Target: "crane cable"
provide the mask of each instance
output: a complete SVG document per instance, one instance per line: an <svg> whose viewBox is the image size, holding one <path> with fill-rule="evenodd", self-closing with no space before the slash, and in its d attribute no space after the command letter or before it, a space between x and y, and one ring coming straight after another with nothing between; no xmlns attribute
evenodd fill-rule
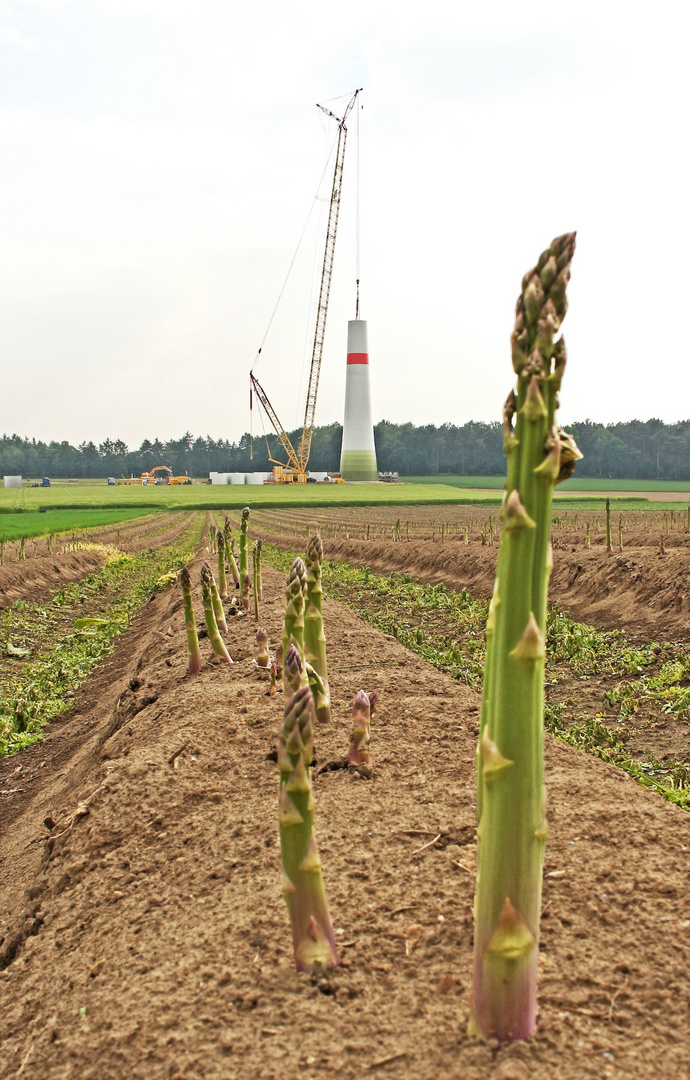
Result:
<svg viewBox="0 0 690 1080"><path fill-rule="evenodd" d="M256 354L252 370L256 364L261 353L277 311L298 254L303 239L313 212L315 204L319 201L319 192L323 183L324 178L332 156L336 140L334 139L331 145L319 182L316 193L309 209L306 220L293 255L286 275L275 305L259 348Z"/></svg>

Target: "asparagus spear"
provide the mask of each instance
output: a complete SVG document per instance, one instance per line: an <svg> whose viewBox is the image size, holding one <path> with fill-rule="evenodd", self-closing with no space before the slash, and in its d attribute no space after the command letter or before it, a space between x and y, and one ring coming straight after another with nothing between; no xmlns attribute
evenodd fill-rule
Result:
<svg viewBox="0 0 690 1080"><path fill-rule="evenodd" d="M324 688L315 701L317 718L321 721L329 721L331 717L329 688L327 670L326 641L323 627L322 604L323 597L322 578L323 545L318 530L309 539L307 550L306 604L304 618L304 642L306 659L319 675Z"/></svg>
<svg viewBox="0 0 690 1080"><path fill-rule="evenodd" d="M259 600L260 548L257 548L261 541L256 541L253 547L253 594L254 612L256 623L259 619Z"/></svg>
<svg viewBox="0 0 690 1080"><path fill-rule="evenodd" d="M478 867L475 903L475 933L471 1032L504 1041L527 1037L535 1031L539 924L543 855L546 836L543 785L543 679L548 579L551 565L550 512L553 486L570 475L580 454L571 437L555 425L555 409L566 357L563 340L553 341L567 310L565 292L575 245L574 233L557 238L523 279L512 340L513 365L517 375L517 393L511 391L504 410L504 449L508 457L506 492L496 580L487 623L487 647L478 754Z"/></svg>
<svg viewBox="0 0 690 1080"><path fill-rule="evenodd" d="M228 663L232 663L231 659L219 632L214 611L212 586L213 576L208 562L204 561L201 570L201 579L204 615L209 639L213 652Z"/></svg>
<svg viewBox="0 0 690 1080"><path fill-rule="evenodd" d="M264 627L259 627L256 632L255 638L256 648L256 659L258 666L268 668L270 659L268 648L268 637L267 632Z"/></svg>
<svg viewBox="0 0 690 1080"><path fill-rule="evenodd" d="M287 697L292 696L303 684L303 666L301 657L298 649L293 639L285 653L283 670L284 678L284 691Z"/></svg>
<svg viewBox="0 0 690 1080"><path fill-rule="evenodd" d="M225 539L224 534L219 528L216 535L218 559L218 591L221 599L227 599L227 587L225 563L226 554L225 553Z"/></svg>
<svg viewBox="0 0 690 1080"><path fill-rule="evenodd" d="M306 569L301 558L297 557L294 561L286 580L286 601L282 641L283 663L283 680L285 694L289 693L289 687L285 677L285 661L290 644L293 639L300 654L300 658L304 660L304 616L306 585Z"/></svg>
<svg viewBox="0 0 690 1080"><path fill-rule="evenodd" d="M241 516L240 536L239 545L239 571L240 581L244 582L244 577L249 573L248 538L247 531L250 512L249 508L245 507L242 511Z"/></svg>
<svg viewBox="0 0 690 1080"><path fill-rule="evenodd" d="M356 765L370 765L369 745L370 739L370 730L371 708L369 697L365 691L359 690L354 697L352 705L352 718L353 724L348 756L349 763Z"/></svg>
<svg viewBox="0 0 690 1080"><path fill-rule="evenodd" d="M329 913L322 875L321 863L313 830L314 803L311 785L310 770L313 754L313 732L315 717L312 693L308 686L302 686L286 705L283 725L278 737L278 765L280 772L279 825L283 874L283 895L287 905L291 924L296 967L298 971L313 971L338 963L334 933Z"/></svg>
<svg viewBox="0 0 690 1080"><path fill-rule="evenodd" d="M248 574L245 574L242 580L242 587L240 597L241 606L244 611L249 611L250 601L250 579Z"/></svg>
<svg viewBox="0 0 690 1080"><path fill-rule="evenodd" d="M263 601L262 574L262 564L261 560L262 550L262 540L258 538L255 544L255 554L257 569L257 582L258 600Z"/></svg>
<svg viewBox="0 0 690 1080"><path fill-rule="evenodd" d="M228 628L224 610L217 585L211 571L211 593L214 612L219 631L225 635L228 633Z"/></svg>
<svg viewBox="0 0 690 1080"><path fill-rule="evenodd" d="M228 553L228 560L235 587L239 586L240 579L239 575L239 571L235 556L234 539L230 537L230 541ZM227 549L227 543L226 545L226 551Z"/></svg>
<svg viewBox="0 0 690 1080"><path fill-rule="evenodd" d="M192 676L200 671L202 663L192 599L191 582L188 566L183 566L180 572L180 581L182 589L184 602L184 616L189 658L188 672Z"/></svg>

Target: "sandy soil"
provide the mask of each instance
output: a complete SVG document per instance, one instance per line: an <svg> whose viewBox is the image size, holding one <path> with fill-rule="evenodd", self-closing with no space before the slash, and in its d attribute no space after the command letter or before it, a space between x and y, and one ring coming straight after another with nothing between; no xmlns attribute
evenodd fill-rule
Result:
<svg viewBox="0 0 690 1080"><path fill-rule="evenodd" d="M26 558L19 562L17 558L19 543L5 544L4 562L0 569L0 609L8 607L20 599L30 599L37 602L45 601L59 586L81 579L99 568L105 561L104 552L95 550L71 550L66 541L54 540L52 552L48 550L48 538L38 538L26 544ZM133 554L152 546L156 547L173 542L189 524L190 514L172 512L168 514L136 519L113 526L86 530L80 534L84 543L116 546L122 552Z"/></svg>
<svg viewBox="0 0 690 1080"><path fill-rule="evenodd" d="M673 526L666 532L669 515L653 512L646 518L638 511L624 515L623 552L618 551L617 516L614 522L613 553L606 554L602 514L569 514L553 530L554 563L549 596L576 618L604 628L618 628L666 640L688 640L690 621L690 534L685 530L686 514L676 514ZM498 511L488 512L472 507L393 507L322 512L325 557L367 567L378 573L407 572L416 580L433 583L442 581L450 588L466 588L474 596L488 599L492 592L498 548L497 532L490 543L491 530L498 527ZM251 521L269 540L290 547L299 544L311 519L303 510L255 511ZM400 521L400 540L392 539L396 521ZM586 525L590 522L590 547L586 545ZM659 541L663 534L665 554L659 555ZM371 537L365 539L368 524Z"/></svg>
<svg viewBox="0 0 690 1080"><path fill-rule="evenodd" d="M688 817L606 764L547 739L550 838L547 854L542 932L539 1032L533 1039L505 1048L465 1039L471 949L474 847L474 760L479 696L442 675L332 601L325 604L335 719L317 732L316 819L326 882L343 963L326 978L314 981L293 971L287 919L280 894L275 765L268 757L281 714L281 697L269 698L252 658L253 619L230 620L231 667L207 663L199 677L187 678L181 602L175 589L155 596L101 670L85 685L72 712L51 728L44 742L0 765L0 1040L0 1077L175 1080L382 1075L413 1080L444 1076L475 1080L578 1080L655 1075L671 1080L688 1076ZM374 779L362 780L344 770L318 771L347 747L349 702L359 687L380 689L382 697L373 732ZM262 619L276 642L282 614L282 578L268 570Z"/></svg>

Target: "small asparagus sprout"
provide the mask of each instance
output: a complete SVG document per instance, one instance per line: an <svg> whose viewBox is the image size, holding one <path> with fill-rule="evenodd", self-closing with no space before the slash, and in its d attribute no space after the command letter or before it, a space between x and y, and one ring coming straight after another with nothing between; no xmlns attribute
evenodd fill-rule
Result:
<svg viewBox="0 0 690 1080"><path fill-rule="evenodd" d="M261 541L256 541L253 547L253 594L254 612L256 623L259 619L259 599L260 549L258 546Z"/></svg>
<svg viewBox="0 0 690 1080"><path fill-rule="evenodd" d="M319 692L315 702L318 721L329 721L331 717L329 688L327 670L326 640L323 627L322 606L323 595L322 584L323 545L318 530L310 538L307 549L307 567L304 624L304 642L306 659L319 675L323 686L323 693Z"/></svg>
<svg viewBox="0 0 690 1080"><path fill-rule="evenodd" d="M302 659L304 657L304 620L305 598L307 582L306 568L301 558L297 557L294 561L286 580L286 601L282 642L283 657L285 660L290 643L294 641ZM285 693L289 693L289 687L285 680L285 663L283 663L283 681Z"/></svg>
<svg viewBox="0 0 690 1080"><path fill-rule="evenodd" d="M277 691L277 667L275 659L271 661L270 670L270 684L268 692L269 696L275 696Z"/></svg>
<svg viewBox="0 0 690 1080"><path fill-rule="evenodd" d="M507 456L507 482L495 585L486 628L487 646L477 762L478 864L474 910L475 924L470 1033L504 1042L525 1038L535 1032L543 853L547 834L544 803L543 735L544 667L548 578L551 565L550 536L551 503L554 485L570 476L580 454L571 437L555 424L555 408L566 359L563 338L554 341L566 312L566 290L575 243L574 233L557 238L523 279L512 340L513 364L518 380L504 407L504 450Z"/></svg>
<svg viewBox="0 0 690 1080"><path fill-rule="evenodd" d="M268 637L267 632L264 627L259 627L256 632L255 638L256 652L256 661L258 666L265 668L269 668L270 658L268 648Z"/></svg>
<svg viewBox="0 0 690 1080"><path fill-rule="evenodd" d="M354 765L370 765L369 745L370 739L371 706L369 697L365 691L359 690L354 697L352 705L352 719L353 723L347 762Z"/></svg>
<svg viewBox="0 0 690 1080"><path fill-rule="evenodd" d="M239 572L240 580L244 583L244 578L249 572L248 537L247 533L250 511L247 506L242 510L241 519L239 549Z"/></svg>
<svg viewBox="0 0 690 1080"><path fill-rule="evenodd" d="M184 602L184 616L189 658L188 671L190 675L197 674L201 669L202 661L193 606L190 574L186 565L180 570L180 581L182 589Z"/></svg>
<svg viewBox="0 0 690 1080"><path fill-rule="evenodd" d="M623 550L623 536L622 519L622 515L619 514L618 523L618 543L619 551L622 552Z"/></svg>
<svg viewBox="0 0 690 1080"><path fill-rule="evenodd" d="M219 528L216 534L216 538L218 558L218 590L221 600L227 599L227 585L225 563L225 539L224 534Z"/></svg>
<svg viewBox="0 0 690 1080"><path fill-rule="evenodd" d="M208 562L204 561L201 570L201 579L204 615L209 639L213 652L228 663L232 663L231 659L219 632L214 611L213 598L213 576Z"/></svg>
<svg viewBox="0 0 690 1080"><path fill-rule="evenodd" d="M248 612L250 607L250 594L251 588L249 575L245 574L243 578L240 598L242 610Z"/></svg>
<svg viewBox="0 0 690 1080"><path fill-rule="evenodd" d="M226 550L228 550L228 560L235 587L239 586L240 579L238 565L235 556L234 539L230 538L229 551L226 544Z"/></svg>
<svg viewBox="0 0 690 1080"><path fill-rule="evenodd" d="M610 500L607 496L605 505L606 509L606 553L612 553L611 527L611 521Z"/></svg>
<svg viewBox="0 0 690 1080"><path fill-rule="evenodd" d="M279 825L283 875L283 894L290 918L296 967L297 971L316 971L338 963L334 934L327 903L319 854L313 830L314 802L309 769L313 758L313 733L315 718L312 694L308 686L300 688L286 705L283 725L278 737L278 767L280 771Z"/></svg>
<svg viewBox="0 0 690 1080"><path fill-rule="evenodd" d="M305 683L304 676L302 659L298 648L293 640L290 644L285 654L283 670L284 678L284 686L285 694L289 697L295 694Z"/></svg>

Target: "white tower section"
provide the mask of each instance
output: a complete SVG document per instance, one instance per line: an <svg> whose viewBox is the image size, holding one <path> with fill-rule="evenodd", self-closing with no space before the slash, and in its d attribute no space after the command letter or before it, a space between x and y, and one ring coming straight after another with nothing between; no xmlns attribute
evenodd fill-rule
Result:
<svg viewBox="0 0 690 1080"><path fill-rule="evenodd" d="M378 477L372 418L369 379L369 363L367 333L367 321L353 320L348 322L347 366L345 408L340 466L342 478L352 481L376 481Z"/></svg>

